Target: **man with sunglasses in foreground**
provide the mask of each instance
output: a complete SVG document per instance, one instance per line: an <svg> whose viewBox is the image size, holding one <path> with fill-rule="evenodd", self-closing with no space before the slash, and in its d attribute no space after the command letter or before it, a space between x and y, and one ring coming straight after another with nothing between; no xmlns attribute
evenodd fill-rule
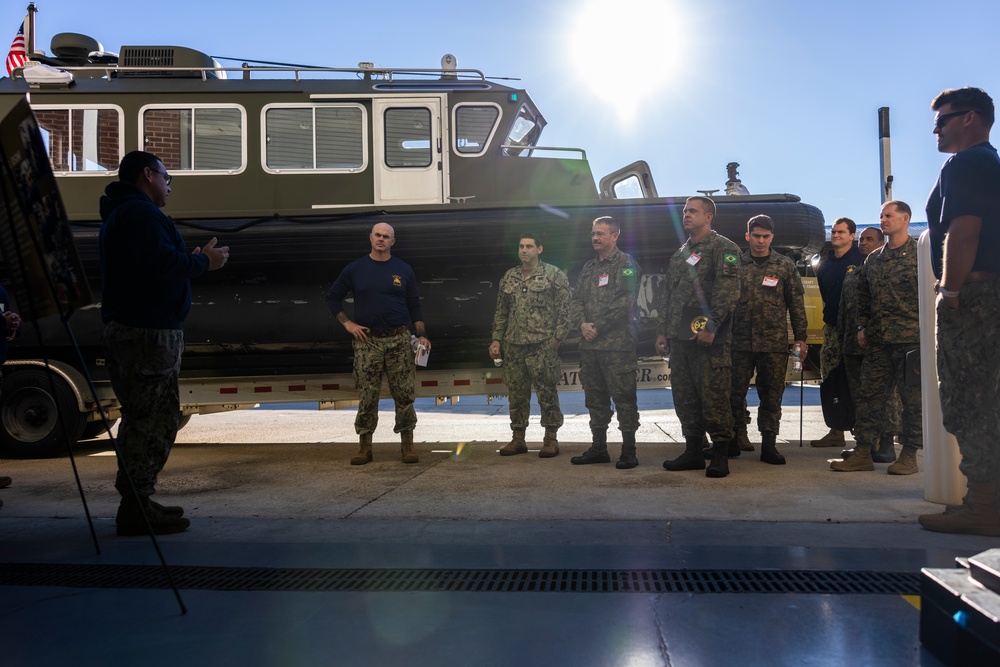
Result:
<svg viewBox="0 0 1000 667"><path fill-rule="evenodd" d="M937 532L1000 536L1000 398L997 393L1000 382L1000 187L1000 157L988 139L994 120L994 100L978 87L945 90L933 100L931 108L937 112L934 129L939 152L953 154L943 166L926 206L931 240L932 265L937 281L937 360L941 405L945 428L956 437L962 458L959 470L968 478L968 492L961 506L947 508L944 513L919 516L922 527Z"/></svg>

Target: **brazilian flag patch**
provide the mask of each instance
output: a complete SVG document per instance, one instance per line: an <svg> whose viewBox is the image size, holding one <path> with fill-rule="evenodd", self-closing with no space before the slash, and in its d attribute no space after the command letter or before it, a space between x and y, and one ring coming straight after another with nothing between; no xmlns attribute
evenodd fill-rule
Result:
<svg viewBox="0 0 1000 667"><path fill-rule="evenodd" d="M632 277L635 275L635 271L631 268L630 267L626 267L622 269L622 276L625 277Z"/></svg>
<svg viewBox="0 0 1000 667"><path fill-rule="evenodd" d="M738 261L738 257L734 254L728 253L724 255L724 262L728 264L736 264Z"/></svg>
<svg viewBox="0 0 1000 667"><path fill-rule="evenodd" d="M636 271L633 267L627 266L622 268L621 275L624 289L630 292L635 292L636 288Z"/></svg>

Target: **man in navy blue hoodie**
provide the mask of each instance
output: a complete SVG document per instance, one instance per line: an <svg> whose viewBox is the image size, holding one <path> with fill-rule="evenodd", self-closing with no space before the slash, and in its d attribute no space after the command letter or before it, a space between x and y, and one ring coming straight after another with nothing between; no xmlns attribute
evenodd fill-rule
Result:
<svg viewBox="0 0 1000 667"><path fill-rule="evenodd" d="M166 507L151 500L159 473L164 467L177 432L180 405L178 379L184 342L182 328L191 307L190 279L224 266L229 256L229 247L216 247L216 238L189 254L172 220L160 211L170 192L170 177L160 159L149 153L134 150L124 157L119 168L119 181L109 184L99 204L102 218L99 246L103 292L101 310L105 326L103 339L112 386L120 403L122 416L117 438L121 455L115 487L123 497L116 518L118 535L148 534L145 515L154 534L180 533L191 524L180 507ZM137 495L133 494L122 466L132 478Z"/></svg>

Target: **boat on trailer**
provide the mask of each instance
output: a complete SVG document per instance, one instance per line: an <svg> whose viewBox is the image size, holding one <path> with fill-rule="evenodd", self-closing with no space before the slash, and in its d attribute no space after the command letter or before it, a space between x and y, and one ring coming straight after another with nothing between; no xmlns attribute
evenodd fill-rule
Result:
<svg viewBox="0 0 1000 667"><path fill-rule="evenodd" d="M96 39L64 32L52 39L51 55L29 54L29 64L0 81L0 115L27 97L40 128L81 260L96 301L100 294L97 247L99 199L125 153L138 148L158 155L174 180L166 209L192 248L214 236L233 249L228 267L193 281L194 307L187 323L183 379L198 380L349 374L352 363L351 338L332 318L323 300L328 286L347 263L369 251L368 232L381 221L396 229L395 253L414 267L433 351L430 365L440 371L476 373L493 366L487 355L499 278L516 262L519 233L533 230L544 242L544 259L574 275L593 252L589 238L592 219L610 214L623 226L619 245L641 265L639 355L652 355L657 301L669 257L685 241L680 222L685 197L659 197L647 164L639 160L596 181L583 148L545 146L541 139L547 121L525 89L491 79L478 70L458 68L454 57L447 54L437 68L384 68L365 63L347 68L258 65L223 66L205 53L178 46L123 46L118 54L106 53ZM765 213L776 221L776 249L799 261L820 250L824 241L824 218L818 209L789 194L745 195L733 162L725 195L711 194L719 209L714 228L744 247L747 219ZM99 310L95 305L75 313L71 323L88 369L99 384L105 380ZM81 366L59 322L44 325L48 358L69 367ZM38 428L23 436L9 426L24 405L0 405L0 444L18 445L38 434ZM94 420L93 403L98 399L114 408L114 400L73 386L82 421ZM37 346L25 339L12 347L13 371L42 357ZM568 364L576 359L576 340L572 338L559 351ZM185 412L210 411L188 403Z"/></svg>

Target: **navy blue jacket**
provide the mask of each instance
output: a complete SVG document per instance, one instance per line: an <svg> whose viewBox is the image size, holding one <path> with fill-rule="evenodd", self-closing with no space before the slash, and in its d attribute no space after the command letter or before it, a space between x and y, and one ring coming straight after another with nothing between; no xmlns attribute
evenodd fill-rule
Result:
<svg viewBox="0 0 1000 667"><path fill-rule="evenodd" d="M836 326L843 283L850 267L859 267L864 263L864 259L855 243L851 247L842 257L837 258L834 251L830 250L828 256L820 264L816 272L818 284L824 304L823 315L824 323L831 326Z"/></svg>
<svg viewBox="0 0 1000 667"><path fill-rule="evenodd" d="M181 329L191 307L191 293L190 280L208 270L208 256L187 254L183 240L172 221L159 209L147 195L133 185L118 181L108 185L99 203L103 223L100 230L99 247L103 292L101 308L102 318L105 322L114 321L133 327L159 329Z"/></svg>

